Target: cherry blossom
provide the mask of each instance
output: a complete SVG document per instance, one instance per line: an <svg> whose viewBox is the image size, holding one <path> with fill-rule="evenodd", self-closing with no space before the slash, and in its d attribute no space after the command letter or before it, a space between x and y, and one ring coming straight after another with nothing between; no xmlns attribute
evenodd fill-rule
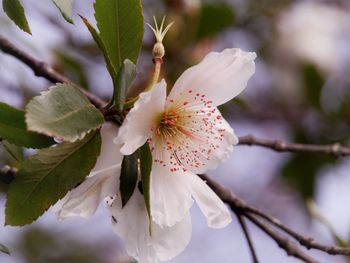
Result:
<svg viewBox="0 0 350 263"><path fill-rule="evenodd" d="M183 220L192 205L194 199L206 217L210 227L218 228L226 226L232 220L227 208L216 195L196 174L205 172L216 167L221 162L228 159L233 149L233 145L238 144L238 139L233 130L221 114L217 107L233 98L243 91L255 70L254 60L256 57L256 53L244 52L239 49L227 49L219 53L211 52L199 64L190 68L183 73L176 82L169 95L166 94L166 84L164 80L155 85L151 90L141 93L138 100L128 114L114 142L122 145L121 150L122 155L130 155L148 141L152 152L153 160L151 179L151 212L152 220L161 227L172 226Z"/></svg>

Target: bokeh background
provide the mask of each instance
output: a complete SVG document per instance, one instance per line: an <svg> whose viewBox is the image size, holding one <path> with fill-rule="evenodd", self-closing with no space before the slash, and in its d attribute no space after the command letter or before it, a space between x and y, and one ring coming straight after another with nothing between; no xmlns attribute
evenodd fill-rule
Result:
<svg viewBox="0 0 350 263"><path fill-rule="evenodd" d="M166 55L162 73L170 85L188 67L196 63L209 51L219 51L228 47L238 47L244 50L258 52L256 73L242 94L220 109L240 136L252 134L258 137L306 143L341 143L349 146L350 127L350 0L313 1L243 0L212 1L190 0L143 0L145 21L151 23L153 14L161 18L165 13L168 21L176 21L165 41ZM283 222L302 233L313 237L325 244L342 243L350 245L350 158L338 158L315 154L301 154L279 153L257 147L237 146L231 159L210 174L248 202L277 217ZM31 226L19 228L3 226L6 185L0 185L0 242L11 248L12 256L0 254L1 263L79 263L114 263L135 262L126 255L122 241L112 233L109 216L102 206L90 220L77 218L58 221L52 208ZM21 31L0 11L0 33L33 55L52 64L56 69L83 86L104 98L111 96L112 84L104 65L102 56L77 14L81 14L93 21L93 0L74 0L74 26L65 22L51 1L22 0L33 34L29 36ZM194 207L192 212L193 220L193 238L187 249L171 262L175 263L194 262L234 262L241 263L250 262L250 254L240 228L235 218L232 224L221 230L210 230L198 208ZM51 84L43 79L36 78L28 68L13 58L0 53L0 101L22 108L31 97L48 88ZM250 225L258 255L262 262L300 262L289 257L268 237L254 226ZM139 75L133 92L142 91L152 72L151 50L153 37L149 29L145 27L144 46L138 64ZM0 147L0 168L7 164L17 166L17 160L33 152L4 143ZM343 263L350 260L340 256L332 257L318 252L310 251L320 262ZM306 205L311 201L329 224L322 222ZM5 148L10 148L17 158L8 154Z"/></svg>

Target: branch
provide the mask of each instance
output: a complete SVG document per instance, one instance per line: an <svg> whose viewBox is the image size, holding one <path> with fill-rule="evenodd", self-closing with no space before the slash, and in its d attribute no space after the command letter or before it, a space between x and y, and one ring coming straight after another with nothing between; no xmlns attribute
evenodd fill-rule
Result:
<svg viewBox="0 0 350 263"><path fill-rule="evenodd" d="M236 212L236 215L239 223L241 227L247 241L250 251L252 257L253 263L259 263L255 249L246 223L243 216L240 214Z"/></svg>
<svg viewBox="0 0 350 263"><path fill-rule="evenodd" d="M73 84L71 81L44 62L40 61L24 51L20 49L0 34L0 48L3 52L16 58L21 61L33 70L34 74L39 77L42 77L53 83L68 83ZM80 89L87 97L96 107L101 108L106 104L103 100L91 93L84 89L80 87Z"/></svg>
<svg viewBox="0 0 350 263"><path fill-rule="evenodd" d="M332 155L339 157L340 156L346 156L350 155L350 148L344 147L337 143L333 144L325 145L301 144L297 143L289 143L278 140L273 140L263 139L257 138L251 135L247 135L239 138L239 145L245 145L252 146L254 145L272 149L279 152L293 152L298 153L302 152L307 153L318 153Z"/></svg>
<svg viewBox="0 0 350 263"><path fill-rule="evenodd" d="M260 220L254 216L250 214L246 214L245 216L275 241L278 245L281 248L286 251L286 253L290 256L292 256L301 260L307 263L318 263L320 262L316 260L307 255L298 247L297 243L293 242L286 237L282 235Z"/></svg>
<svg viewBox="0 0 350 263"><path fill-rule="evenodd" d="M232 210L236 213L238 212L246 217L250 216L253 214L265 220L269 223L280 229L298 241L302 245L308 249L314 249L322 251L332 255L343 255L350 256L350 248L344 248L336 246L325 246L318 243L312 238L305 237L284 225L277 219L253 207L248 205L242 200L235 196L231 191L212 179L208 176L204 174L201 175L199 175L212 189L220 198L223 201L229 205Z"/></svg>

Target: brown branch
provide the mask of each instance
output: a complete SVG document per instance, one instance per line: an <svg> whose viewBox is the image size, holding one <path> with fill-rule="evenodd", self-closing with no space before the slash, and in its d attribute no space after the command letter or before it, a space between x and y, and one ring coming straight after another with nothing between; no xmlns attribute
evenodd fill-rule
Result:
<svg viewBox="0 0 350 263"><path fill-rule="evenodd" d="M257 215L265 220L283 231L291 236L296 240L302 245L308 249L316 249L327 253L331 255L344 255L349 256L350 254L350 248L343 248L335 246L325 246L318 243L312 238L310 237L306 237L296 232L290 228L283 224L277 219L253 207L249 206L245 206L245 210L250 213Z"/></svg>
<svg viewBox="0 0 350 263"><path fill-rule="evenodd" d="M290 256L292 256L301 260L307 263L318 263L320 262L307 255L299 248L296 242L293 242L287 238L288 237L282 235L272 228L260 220L255 216L252 215L248 213L245 216L269 236L277 243L279 247L286 251L286 253Z"/></svg>
<svg viewBox="0 0 350 263"><path fill-rule="evenodd" d="M249 232L248 228L243 216L239 213L236 212L236 215L239 223L241 227L248 244L249 249L251 254L253 263L259 263L255 249Z"/></svg>
<svg viewBox="0 0 350 263"><path fill-rule="evenodd" d="M238 212L243 215L247 217L249 215L253 214L260 217L276 227L277 227L294 238L302 245L308 249L314 249L322 251L332 255L343 255L350 256L350 248L344 248L336 246L325 246L318 243L312 238L305 237L284 225L277 219L253 207L248 205L242 200L235 196L231 191L220 184L208 176L204 174L199 175L213 190L225 203L227 203L234 212Z"/></svg>
<svg viewBox="0 0 350 263"><path fill-rule="evenodd" d="M276 151L281 152L295 152L314 153L318 153L331 155L338 156L346 156L350 155L350 148L342 146L338 143L326 145L301 144L297 143L289 143L278 140L272 140L257 138L251 135L247 135L239 138L239 145L258 146L269 148Z"/></svg>
<svg viewBox="0 0 350 263"><path fill-rule="evenodd" d="M20 49L13 44L0 34L0 48L3 52L16 58L21 61L33 70L34 74L39 77L42 77L53 83L69 83L73 84L71 81L44 62L40 61L24 51ZM84 89L80 87L81 90L87 97L96 107L101 108L107 103L101 99L93 94Z"/></svg>

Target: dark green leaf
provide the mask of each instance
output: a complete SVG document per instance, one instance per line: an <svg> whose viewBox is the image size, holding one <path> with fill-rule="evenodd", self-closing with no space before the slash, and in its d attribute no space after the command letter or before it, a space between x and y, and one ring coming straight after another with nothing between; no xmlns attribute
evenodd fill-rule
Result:
<svg viewBox="0 0 350 263"><path fill-rule="evenodd" d="M48 137L32 132L26 130L25 120L24 115L24 111L15 108L11 106L4 103L0 102L0 138L18 146L22 146L28 148L44 148L54 144L54 140Z"/></svg>
<svg viewBox="0 0 350 263"><path fill-rule="evenodd" d="M97 22L97 26L100 32L100 36L105 47L108 55L116 72L118 72L124 60L128 58L134 63L136 64L141 48L144 28L141 4L141 0L96 0L94 7L95 9L95 17Z"/></svg>
<svg viewBox="0 0 350 263"><path fill-rule="evenodd" d="M73 0L52 0L56 6L57 6L65 20L70 23L73 23L72 16L73 11L72 8L73 4Z"/></svg>
<svg viewBox="0 0 350 263"><path fill-rule="evenodd" d="M5 155L4 153L3 159L8 166L19 168L20 164L22 163L24 159L24 155L23 148L7 142L8 141L3 141L2 144L5 150Z"/></svg>
<svg viewBox="0 0 350 263"><path fill-rule="evenodd" d="M111 76L113 82L114 88L117 86L117 76L118 72L113 65L110 58L109 57L108 52L105 45L102 40L100 36L96 30L90 23L87 19L81 16L80 16L88 29L94 40L102 52L103 53L107 68Z"/></svg>
<svg viewBox="0 0 350 263"><path fill-rule="evenodd" d="M306 96L308 99L311 105L318 109L320 109L320 98L322 90L324 84L324 80L321 74L320 73L314 66L310 65L304 65L303 68L303 75L305 88Z"/></svg>
<svg viewBox="0 0 350 263"><path fill-rule="evenodd" d="M17 26L24 31L30 34L31 34L31 31L26 18L25 14L24 9L19 0L3 0L3 8L5 12L12 21L14 21Z"/></svg>
<svg viewBox="0 0 350 263"><path fill-rule="evenodd" d="M30 130L56 137L64 141L68 141L72 142L82 138L92 130L98 129L104 123L104 118L100 111L90 103L83 93L77 88L68 84L58 84L52 87L47 91L43 92L38 96L33 98L26 106L26 122L29 130Z"/></svg>
<svg viewBox="0 0 350 263"><path fill-rule="evenodd" d="M216 3L214 4L204 4L202 7L200 18L199 22L198 33L197 37L200 39L213 36L234 25L235 19L235 15L233 11L232 7L225 3Z"/></svg>
<svg viewBox="0 0 350 263"><path fill-rule="evenodd" d="M151 213L150 192L150 182L151 178L152 160L152 156L148 143L146 143L139 149L140 153L140 166L141 176L143 195L145 200L146 208L148 213L150 225L151 226L152 219L151 217Z"/></svg>
<svg viewBox="0 0 350 263"><path fill-rule="evenodd" d="M132 195L136 186L138 178L138 151L133 154L128 156L124 156L123 162L122 163L120 179L120 190L122 202L122 206L124 207Z"/></svg>
<svg viewBox="0 0 350 263"><path fill-rule="evenodd" d="M114 93L114 98L115 106L118 111L122 111L126 99L126 95L129 88L136 77L136 67L134 63L127 59L125 60L124 60L123 64L118 74L117 79L117 85L115 86Z"/></svg>
<svg viewBox="0 0 350 263"><path fill-rule="evenodd" d="M0 243L0 252L10 255L10 250L4 245Z"/></svg>
<svg viewBox="0 0 350 263"><path fill-rule="evenodd" d="M31 223L44 213L50 206L54 204L79 183L83 181L95 164L100 151L101 143L100 132L95 132L85 137L83 140L72 143L63 143L53 147L41 150L35 155L32 156L23 163L22 167L15 176L15 180L11 184L8 193L5 213L7 225L19 226Z"/></svg>

